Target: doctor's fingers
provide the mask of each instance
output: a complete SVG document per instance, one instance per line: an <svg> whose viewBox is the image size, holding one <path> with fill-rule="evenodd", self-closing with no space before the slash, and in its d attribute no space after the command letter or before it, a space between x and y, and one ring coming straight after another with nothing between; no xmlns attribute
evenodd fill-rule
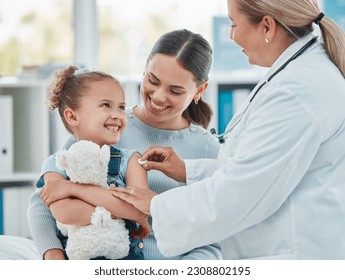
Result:
<svg viewBox="0 0 345 280"><path fill-rule="evenodd" d="M145 169L156 169L163 172L165 168L169 168L169 164L172 165L175 161L179 159L179 157L172 147L161 147L157 146L159 147L151 147L146 151L144 153L140 160L141 160L141 163ZM153 164L155 163L163 163L161 164Z"/></svg>
<svg viewBox="0 0 345 280"><path fill-rule="evenodd" d="M175 153L173 149L171 147L155 146L151 146L144 152L142 157L141 158L142 161L148 160L149 161L163 162L168 157L172 154Z"/></svg>
<svg viewBox="0 0 345 280"><path fill-rule="evenodd" d="M130 187L126 187L125 189L121 188L119 188L116 190L112 191L112 195L118 198L123 200L132 205L147 216L150 216L150 206L152 198L156 195L156 193L150 190L144 190L140 188Z"/></svg>
<svg viewBox="0 0 345 280"><path fill-rule="evenodd" d="M162 172L167 176L179 182L185 182L186 180L186 172L185 163L180 157L175 154L173 156L165 158L163 162L149 161L148 161L142 166L147 170L157 170Z"/></svg>
<svg viewBox="0 0 345 280"><path fill-rule="evenodd" d="M118 187L114 188L111 189L111 191L119 193L122 193L127 194L131 196L143 196L147 191L147 189L139 188L141 187L127 185L125 188Z"/></svg>

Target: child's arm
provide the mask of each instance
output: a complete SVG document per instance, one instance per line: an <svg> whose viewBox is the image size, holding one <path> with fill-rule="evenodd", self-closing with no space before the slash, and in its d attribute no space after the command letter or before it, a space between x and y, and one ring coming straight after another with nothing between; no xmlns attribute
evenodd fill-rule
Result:
<svg viewBox="0 0 345 280"><path fill-rule="evenodd" d="M148 184L148 180L147 171L138 163L138 159L142 156L138 153L137 152L133 153L128 162L126 173L125 177L127 186L132 186L139 187L144 189L148 189L149 188Z"/></svg>
<svg viewBox="0 0 345 280"><path fill-rule="evenodd" d="M129 159L127 164L127 168L125 176L126 184L128 186L134 186L143 189L148 190L149 186L148 185L148 180L147 171L138 163L138 159L142 156L137 152L134 152ZM137 222L141 225L144 223L148 223L148 217L143 214L141 214L143 218L142 222ZM146 230L142 225L139 229L134 232L136 234L141 235L141 231L146 231ZM138 211L137 209L133 207L134 211Z"/></svg>
<svg viewBox="0 0 345 280"><path fill-rule="evenodd" d="M141 212L126 202L113 196L111 191L102 188L98 186L79 184L66 180L61 175L51 172L44 174L45 186L41 191L41 195L44 202L51 210L55 218L61 223L77 225L86 225L90 223L90 217L94 210L94 206L102 206L111 212L112 216L131 220L135 221L143 227L145 232L144 237L148 236L150 231L147 219Z"/></svg>
<svg viewBox="0 0 345 280"><path fill-rule="evenodd" d="M55 191L54 193L58 196L63 198L58 200L57 200L50 204L49 207L55 219L61 223L67 224L80 225L86 225L90 223L90 217L94 210L93 206L83 201L69 197L70 195L68 189L69 188L68 183L69 181L65 180L63 176L60 174L52 172L49 172L44 175L45 185L48 186L52 183L61 181L65 183L66 188L58 186L54 186ZM43 194L45 194L44 188L40 191L43 201L45 197Z"/></svg>

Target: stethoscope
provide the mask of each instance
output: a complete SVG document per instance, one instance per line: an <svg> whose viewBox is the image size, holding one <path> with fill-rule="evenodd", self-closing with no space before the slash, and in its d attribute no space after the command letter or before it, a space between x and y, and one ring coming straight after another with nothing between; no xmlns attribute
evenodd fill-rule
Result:
<svg viewBox="0 0 345 280"><path fill-rule="evenodd" d="M219 143L223 144L225 141L226 137L234 128L241 120L244 114L247 110L251 103L254 99L259 91L261 90L263 86L269 82L279 73L290 63L305 52L309 47L315 43L318 37L316 36L315 36L303 46L293 55L279 68L271 75L270 75L266 81L265 81L258 87L253 95L249 101L246 107L243 111L238 117L237 115L237 119L232 121L233 123L226 131L220 134L216 134L216 130L217 129L213 128L210 130L211 134L218 138L219 142Z"/></svg>

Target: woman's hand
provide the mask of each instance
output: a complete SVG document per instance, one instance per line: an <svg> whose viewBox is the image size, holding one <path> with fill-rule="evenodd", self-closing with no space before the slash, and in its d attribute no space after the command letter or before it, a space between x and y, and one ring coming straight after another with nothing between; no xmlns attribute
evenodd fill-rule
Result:
<svg viewBox="0 0 345 280"><path fill-rule="evenodd" d="M65 260L65 258L64 251L60 249L50 249L44 253L43 259L46 260Z"/></svg>
<svg viewBox="0 0 345 280"><path fill-rule="evenodd" d="M141 158L139 163L147 170L153 169L158 170L162 172L169 177L179 182L186 182L186 170L184 162L173 149L172 147L153 146L146 150Z"/></svg>
<svg viewBox="0 0 345 280"><path fill-rule="evenodd" d="M71 182L64 179L60 179L58 180L52 180L46 181L45 185L44 186L40 191L40 195L41 195L43 201L48 208L51 204L52 203L65 198L71 197L72 195L71 191L73 186L69 183Z"/></svg>
<svg viewBox="0 0 345 280"><path fill-rule="evenodd" d="M127 188L114 188L112 192L113 196L123 200L132 205L147 216L150 216L150 207L152 198L156 195L156 193L148 189L144 189L139 187L129 186L125 187Z"/></svg>

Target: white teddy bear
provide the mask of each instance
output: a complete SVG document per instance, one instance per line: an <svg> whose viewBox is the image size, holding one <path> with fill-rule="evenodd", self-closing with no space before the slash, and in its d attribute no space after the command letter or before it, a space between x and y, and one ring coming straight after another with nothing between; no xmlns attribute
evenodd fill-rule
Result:
<svg viewBox="0 0 345 280"><path fill-rule="evenodd" d="M121 219L112 219L109 211L102 207L98 206L95 210L91 217L91 224L86 226L78 226L62 224L57 221L57 225L63 235L68 236L68 238L65 250L69 259L81 260L90 259L102 256L108 259L119 259L128 255L130 242L128 231L125 226L125 222ZM56 155L56 163L58 168L65 170L71 181L76 183L98 185L106 189L110 188L107 183L108 164L110 159L110 148L107 144L102 147L91 141L82 140L73 144L68 150L59 151Z"/></svg>

